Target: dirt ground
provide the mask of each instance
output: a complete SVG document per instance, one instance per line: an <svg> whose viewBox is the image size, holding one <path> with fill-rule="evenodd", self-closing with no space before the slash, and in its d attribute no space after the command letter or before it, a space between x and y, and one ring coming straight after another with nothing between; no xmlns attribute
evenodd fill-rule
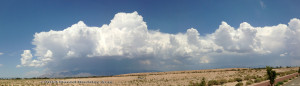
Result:
<svg viewBox="0 0 300 86"><path fill-rule="evenodd" d="M31 79L9 80L0 80L0 85L28 85L26 86L33 85L50 85L48 86L65 85L85 86L87 85L100 86L104 85L105 86L136 86L140 85L145 86L183 86L190 85L193 83L200 83L203 77L205 80L207 82L211 80L225 80L229 81L221 86L233 86L238 82L233 79L238 78L239 78L243 79L244 86L246 84L247 80L244 79L246 76L261 77L265 77L266 73L266 69L260 69L238 68L228 68L224 69L217 69L197 70L177 71L163 72L141 73L137 73L125 74L108 77L101 77L85 78L81 78L59 79ZM299 69L297 68L299 67L295 67L291 68L284 68L274 69L277 73L281 72L284 73L290 71L296 72L295 71ZM252 78L247 81L252 80L253 82L256 78ZM230 81L230 80L234 80L235 81Z"/></svg>

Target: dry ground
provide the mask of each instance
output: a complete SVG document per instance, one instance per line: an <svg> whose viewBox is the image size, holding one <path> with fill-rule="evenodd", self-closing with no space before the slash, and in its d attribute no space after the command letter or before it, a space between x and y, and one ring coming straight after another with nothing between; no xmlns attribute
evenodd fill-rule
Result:
<svg viewBox="0 0 300 86"><path fill-rule="evenodd" d="M237 68L227 68L225 69L219 69L197 70L177 71L163 72L141 73L123 74L110 77L103 77L85 78L81 78L59 79L32 79L10 80L0 80L0 86L4 85L15 85L26 86L24 85L30 86L45 85L54 86L59 85L59 86L63 85L70 86L76 85L80 86L85 85L92 86L90 85L98 86L102 85L109 86L130 86L134 85L151 86L183 86L190 85L194 83L200 82L203 77L204 77L207 83L210 80L219 80L223 79L227 80L227 83L223 84L223 86L234 86L237 82L233 79L238 78L244 79L243 80L244 85L245 85L247 81L252 80L253 82L258 78L262 78L262 79L266 76L266 72L265 69L259 69ZM296 72L297 69L298 71L298 67L295 67L291 68L287 68L273 69L278 73L285 74L291 72ZM64 81L64 83L52 83L46 82L45 84L45 81ZM89 81L94 81L99 83L86 82ZM246 76L251 78L247 80L246 81ZM78 81L81 81L83 83L78 83ZM76 83L70 81L77 81ZM71 83L65 83L69 81Z"/></svg>

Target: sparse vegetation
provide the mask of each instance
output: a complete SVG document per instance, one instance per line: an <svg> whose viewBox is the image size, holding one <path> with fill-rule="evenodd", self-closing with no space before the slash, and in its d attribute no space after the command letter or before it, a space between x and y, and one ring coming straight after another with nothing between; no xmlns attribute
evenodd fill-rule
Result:
<svg viewBox="0 0 300 86"><path fill-rule="evenodd" d="M240 78L235 78L235 81L240 82L243 80Z"/></svg>
<svg viewBox="0 0 300 86"><path fill-rule="evenodd" d="M190 84L187 86L206 86L206 82L204 76L199 84L198 82L194 83L191 81L190 80Z"/></svg>
<svg viewBox="0 0 300 86"><path fill-rule="evenodd" d="M250 85L254 83L253 82L252 80L248 80L246 83L246 85Z"/></svg>
<svg viewBox="0 0 300 86"><path fill-rule="evenodd" d="M262 79L260 78L256 78L254 82L257 83L262 81Z"/></svg>
<svg viewBox="0 0 300 86"><path fill-rule="evenodd" d="M204 77L203 77L201 82L200 85L201 86L206 86L206 82Z"/></svg>
<svg viewBox="0 0 300 86"><path fill-rule="evenodd" d="M276 82L278 83L274 86L279 86L285 84L282 82Z"/></svg>
<svg viewBox="0 0 300 86"><path fill-rule="evenodd" d="M210 80L207 85L209 86L216 85L220 85L220 83L216 80Z"/></svg>
<svg viewBox="0 0 300 86"><path fill-rule="evenodd" d="M228 82L234 82L235 80L231 78L231 79L228 80Z"/></svg>
<svg viewBox="0 0 300 86"><path fill-rule="evenodd" d="M230 69L213 69L203 70L181 71L161 72L143 73L139 73L127 74L112 76L101 77L97 76L87 77L78 77L54 78L40 77L26 78L0 78L0 86L4 85L5 86L10 85L15 86L13 85L22 86L46 86L44 85L55 86L57 85L62 86L69 86L80 85L97 86L97 84L87 84L89 83L82 84L64 83L66 84L59 83L61 84L51 83L53 84L39 83L42 81L72 81L77 80L82 81L97 80L101 80L99 81L105 80L112 81L112 83L108 84L102 84L105 85L115 85L124 86L122 85L128 86L133 85L156 86L170 86L168 85L177 86L204 86L209 84L209 86L215 85L232 86L237 85L232 83L227 82L242 83L241 81L247 81L242 84L245 85L253 85L253 83L257 83L266 80L268 80L268 76L266 71L266 68L257 68L253 69L239 68L240 69L238 72L238 68L232 68ZM297 73L299 69L298 68L300 67L284 68L280 68L280 67L277 69L273 69L277 72L277 76L287 75L288 74ZM273 84L275 85L279 84L277 82ZM281 82L284 83L284 81ZM240 78L238 79L235 78ZM240 81L238 82L235 81Z"/></svg>
<svg viewBox="0 0 300 86"><path fill-rule="evenodd" d="M228 82L227 81L226 79L223 79L219 80L220 84L222 85Z"/></svg>
<svg viewBox="0 0 300 86"><path fill-rule="evenodd" d="M243 86L243 83L242 82L238 82L235 86Z"/></svg>
<svg viewBox="0 0 300 86"><path fill-rule="evenodd" d="M250 80L252 77L249 75L248 75L244 77L244 80Z"/></svg>

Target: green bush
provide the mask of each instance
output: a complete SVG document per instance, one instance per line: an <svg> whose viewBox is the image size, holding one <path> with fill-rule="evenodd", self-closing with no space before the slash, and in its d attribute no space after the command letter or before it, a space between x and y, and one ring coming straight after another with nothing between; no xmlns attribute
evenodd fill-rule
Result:
<svg viewBox="0 0 300 86"><path fill-rule="evenodd" d="M235 78L235 81L240 82L243 80L240 78Z"/></svg>
<svg viewBox="0 0 300 86"><path fill-rule="evenodd" d="M282 85L283 85L283 82L277 82L277 84Z"/></svg>
<svg viewBox="0 0 300 86"><path fill-rule="evenodd" d="M202 83L195 82L197 83L193 83L192 81L190 81L188 86L206 86L205 79L203 78L201 82Z"/></svg>
<svg viewBox="0 0 300 86"><path fill-rule="evenodd" d="M216 80L210 80L207 85L209 86L216 85L220 85L220 83Z"/></svg>
<svg viewBox="0 0 300 86"><path fill-rule="evenodd" d="M228 82L226 79L223 79L219 80L219 83L222 85Z"/></svg>
<svg viewBox="0 0 300 86"><path fill-rule="evenodd" d="M205 78L202 78L202 82L201 80L200 86L206 86L206 83Z"/></svg>
<svg viewBox="0 0 300 86"><path fill-rule="evenodd" d="M284 80L284 82L288 82L288 80Z"/></svg>
<svg viewBox="0 0 300 86"><path fill-rule="evenodd" d="M244 83L240 82L235 85L236 86L243 86L243 84Z"/></svg>
<svg viewBox="0 0 300 86"><path fill-rule="evenodd" d="M246 83L246 85L250 85L254 82L252 80L248 80Z"/></svg>
<svg viewBox="0 0 300 86"><path fill-rule="evenodd" d="M260 78L256 78L254 82L257 83L262 81L262 79Z"/></svg>
<svg viewBox="0 0 300 86"><path fill-rule="evenodd" d="M283 82L276 82L278 83L274 86L278 86L283 85Z"/></svg>

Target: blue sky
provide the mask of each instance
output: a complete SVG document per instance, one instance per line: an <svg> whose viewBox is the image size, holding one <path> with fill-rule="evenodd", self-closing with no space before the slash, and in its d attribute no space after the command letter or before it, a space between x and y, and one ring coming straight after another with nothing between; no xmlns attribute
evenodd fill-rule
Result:
<svg viewBox="0 0 300 86"><path fill-rule="evenodd" d="M279 24L288 24L292 18L300 18L300 1L294 0L234 0L224 1L226 0L191 0L187 1L177 0L149 0L147 1L141 0L63 0L15 0L0 0L0 40L0 52L3 53L0 57L0 77L29 77L33 75L25 75L29 72L38 72L45 71L50 66L42 67L22 67L18 68L15 66L20 64L21 55L24 50L31 50L32 55L35 55L35 50L33 49L37 46L32 44L35 33L43 32L47 32L51 30L57 31L61 31L75 24L79 21L83 21L88 26L100 27L104 24L109 24L116 14L120 12L131 13L136 11L139 15L143 17L143 21L146 22L148 30L159 30L159 32L173 34L182 33L186 33L187 29L194 28L199 32L201 38L205 38L207 34L213 34L220 26L222 21L224 21L234 28L238 28L242 22L246 22L255 27L275 26ZM181 66L169 70L182 70ZM206 68L215 68L220 66L210 66ZM300 59L296 56L288 59ZM141 62L148 63L149 59ZM243 60L251 58L243 58L239 60ZM283 65L293 65L291 64L287 64L283 63ZM205 55L209 57L214 55ZM192 67L192 69L198 69L196 68ZM156 70L154 67L152 70Z"/></svg>

